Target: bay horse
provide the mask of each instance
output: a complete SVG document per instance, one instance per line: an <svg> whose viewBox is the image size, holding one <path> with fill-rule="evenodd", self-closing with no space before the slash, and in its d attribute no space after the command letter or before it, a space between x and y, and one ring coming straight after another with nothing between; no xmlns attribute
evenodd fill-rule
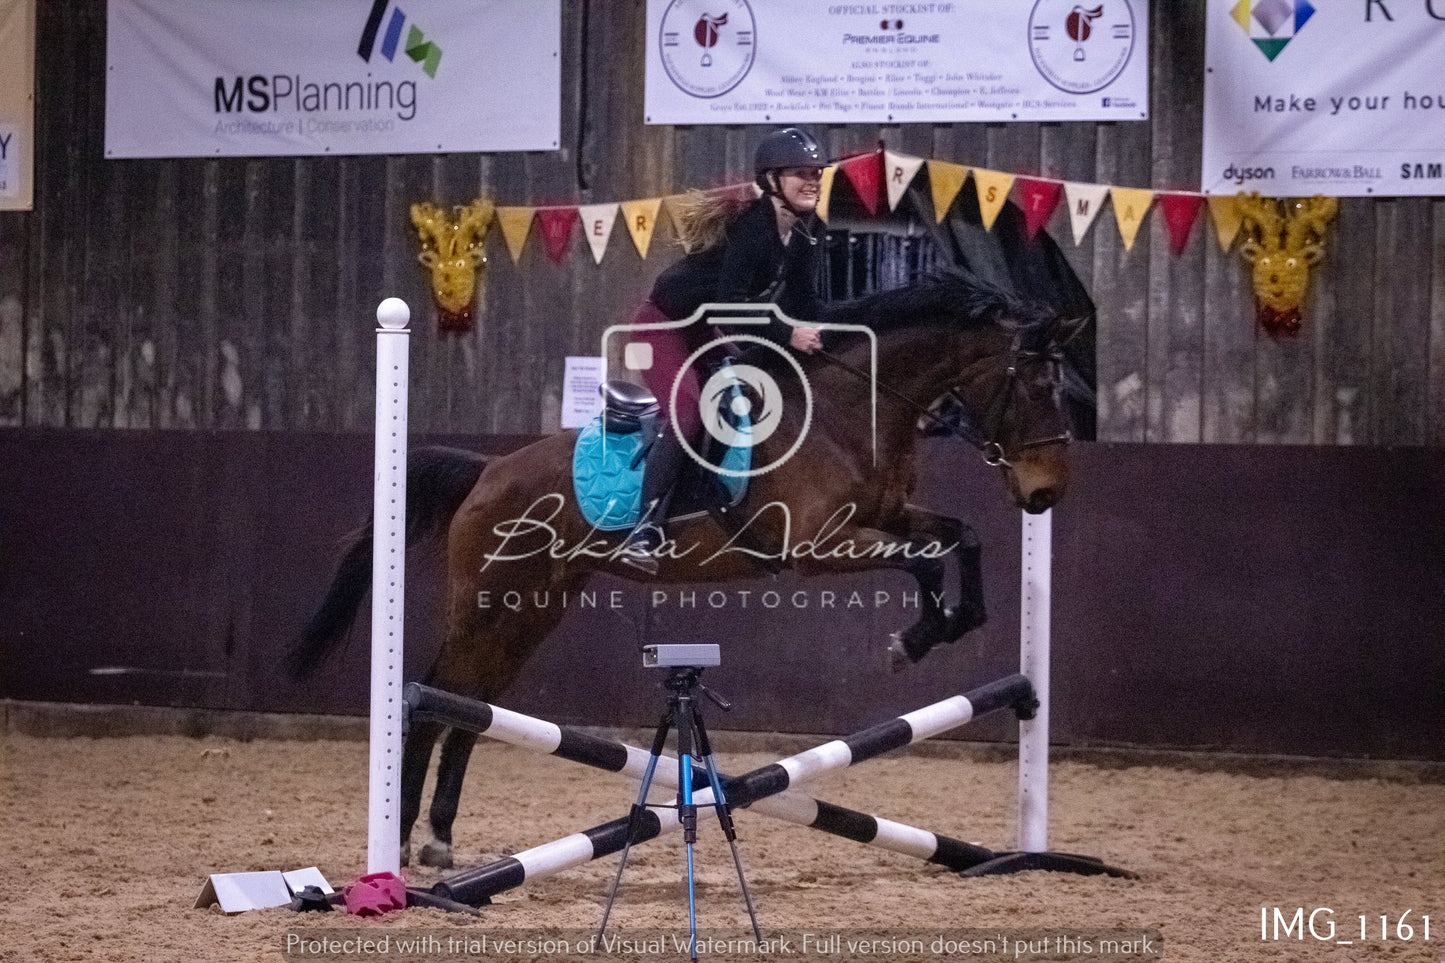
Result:
<svg viewBox="0 0 1445 963"><path fill-rule="evenodd" d="M776 466L751 478L746 496L726 514L700 514L670 523L656 581L705 582L755 577L786 566L802 573L844 573L886 568L905 571L918 582L921 614L915 624L892 637L890 652L895 670L921 659L934 645L955 640L984 621L977 539L962 521L911 504L920 421L945 396L972 426L966 433L1002 473L1014 503L1035 514L1053 506L1066 491L1068 422L1062 399L1062 348L1078 324L956 273L825 308L822 324L865 326L873 335L830 332L826 352L798 356L763 350L746 359L774 375L782 393L776 430L753 449L754 463ZM504 594L578 590L600 568L629 579L642 577L616 558L625 531L599 532L586 522L573 494L571 471L576 431L565 431L492 459L454 449L418 448L409 460L407 487L408 543L445 536L447 576L444 640L424 683L464 696L496 702L563 615L562 606L497 605ZM321 607L287 654L292 676L303 677L348 633L371 582L370 522L352 539ZM444 740L429 817L433 839L419 853L423 865L451 866L451 830L475 733L453 728ZM404 859L410 856L410 831L419 814L424 778L443 724L427 721L411 725L403 752L401 830ZM945 557L951 552L958 568L957 603L944 606ZM810 417L801 396L805 382L813 395Z"/></svg>

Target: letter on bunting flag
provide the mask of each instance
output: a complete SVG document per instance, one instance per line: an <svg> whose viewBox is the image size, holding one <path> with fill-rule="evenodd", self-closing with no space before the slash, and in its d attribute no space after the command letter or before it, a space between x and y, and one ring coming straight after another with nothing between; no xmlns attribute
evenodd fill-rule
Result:
<svg viewBox="0 0 1445 963"><path fill-rule="evenodd" d="M651 240L654 232L661 203L661 198L621 201L621 207L626 225L641 258L646 260Z"/></svg>
<svg viewBox="0 0 1445 963"><path fill-rule="evenodd" d="M584 230L584 234L593 254L595 262L600 265L607 248L618 210L616 202L579 206L578 211Z"/></svg>
<svg viewBox="0 0 1445 963"><path fill-rule="evenodd" d="M1108 193L1108 185L1103 185L1072 182L1064 182L1064 192L1075 245L1079 245L1101 208Z"/></svg>
<svg viewBox="0 0 1445 963"><path fill-rule="evenodd" d="M1014 175L1003 172L974 168L973 173L983 224L986 230L991 230L993 224L1008 198L1009 192L1014 180Z"/></svg>
<svg viewBox="0 0 1445 963"><path fill-rule="evenodd" d="M577 220L577 207L546 207L537 209L537 219L548 256L555 263L560 263L567 251L573 226Z"/></svg>
<svg viewBox="0 0 1445 963"><path fill-rule="evenodd" d="M1117 225L1127 250L1131 250L1140 226L1153 198L1153 191L1148 189L1136 189L1113 187L1111 193Z"/></svg>
<svg viewBox="0 0 1445 963"><path fill-rule="evenodd" d="M1048 221L1057 205L1060 196L1062 185L1059 181L1022 177L1018 177L1015 182L1018 189L1020 204L1025 216L1026 234L1031 240Z"/></svg>
<svg viewBox="0 0 1445 963"><path fill-rule="evenodd" d="M899 202L924 162L924 158L885 151L884 158L887 196L890 210L895 210Z"/></svg>

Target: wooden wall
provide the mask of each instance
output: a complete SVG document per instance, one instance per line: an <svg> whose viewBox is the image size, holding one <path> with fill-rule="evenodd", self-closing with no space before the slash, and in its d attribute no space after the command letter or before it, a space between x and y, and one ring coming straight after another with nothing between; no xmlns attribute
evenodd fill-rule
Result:
<svg viewBox="0 0 1445 963"><path fill-rule="evenodd" d="M747 179L756 127L655 127L642 124L643 3L563 0L562 150L549 153L278 159L104 161L105 4L99 0L46 0L38 16L36 210L0 214L0 424L40 427L364 431L370 426L372 311L382 296L402 295L415 307L413 422L418 431L529 434L556 428L564 355L595 353L602 328L623 319L676 250L665 226L644 262L619 224L603 265L595 265L579 233L561 266L549 262L535 236L516 267L494 229L479 327L461 337L437 335L406 211L418 199L457 204L485 192L504 204L587 203L648 197ZM1246 271L1200 220L1182 257L1173 257L1157 215L1127 252L1106 213L1076 248L1062 208L1049 226L1098 304L1099 439L1117 441L1419 445L1445 442L1445 200L1410 198L1345 201L1313 287L1302 337L1277 343L1256 331ZM1135 187L1198 189L1202 112L1204 0L1151 2L1151 118L1148 122L837 126L822 131L835 154L868 148L881 139L902 152L1021 173Z"/></svg>

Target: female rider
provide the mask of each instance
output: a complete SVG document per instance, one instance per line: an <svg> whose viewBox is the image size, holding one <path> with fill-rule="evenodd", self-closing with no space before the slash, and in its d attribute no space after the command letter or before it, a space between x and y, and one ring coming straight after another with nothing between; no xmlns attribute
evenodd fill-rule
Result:
<svg viewBox="0 0 1445 963"><path fill-rule="evenodd" d="M692 207L679 230L687 255L659 275L650 295L634 315L634 324L687 319L704 303L772 302L787 316L801 320L814 320L820 311L817 284L822 235L815 212L825 160L818 142L804 130L788 127L765 136L755 154L755 180L763 195L744 207L724 199L704 199ZM687 327L638 331L638 339L652 344L652 363L641 374L669 418L647 458L642 485L642 518L624 543L621 561L649 574L657 572L657 549L662 545L669 498L687 454L674 431L682 431L696 451L702 425L699 403L700 382L697 370L681 371L689 355L718 335L711 325L696 324ZM806 354L822 347L818 328L791 326L775 319L764 328L750 327L749 331ZM675 410L669 410L672 388L680 373Z"/></svg>

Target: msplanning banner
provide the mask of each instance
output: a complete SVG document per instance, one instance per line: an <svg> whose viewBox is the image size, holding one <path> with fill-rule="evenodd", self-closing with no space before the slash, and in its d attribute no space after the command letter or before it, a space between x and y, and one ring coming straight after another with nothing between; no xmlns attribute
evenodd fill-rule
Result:
<svg viewBox="0 0 1445 963"><path fill-rule="evenodd" d="M1445 86L1440 73L1445 61L1445 0L1209 0L1207 7L1202 189L1216 194L1255 191L1268 196L1368 196L1445 194Z"/></svg>
<svg viewBox="0 0 1445 963"><path fill-rule="evenodd" d="M0 0L0 210L31 210L33 205L33 116L35 25L35 0Z"/></svg>
<svg viewBox="0 0 1445 963"><path fill-rule="evenodd" d="M1148 111L1148 0L957 0L941 2L841 2L837 0L648 0L645 119L650 124L987 122L1145 119Z"/></svg>
<svg viewBox="0 0 1445 963"><path fill-rule="evenodd" d="M560 126L560 0L320 0L108 0L106 112L106 157L113 158L466 152L558 149Z"/></svg>

